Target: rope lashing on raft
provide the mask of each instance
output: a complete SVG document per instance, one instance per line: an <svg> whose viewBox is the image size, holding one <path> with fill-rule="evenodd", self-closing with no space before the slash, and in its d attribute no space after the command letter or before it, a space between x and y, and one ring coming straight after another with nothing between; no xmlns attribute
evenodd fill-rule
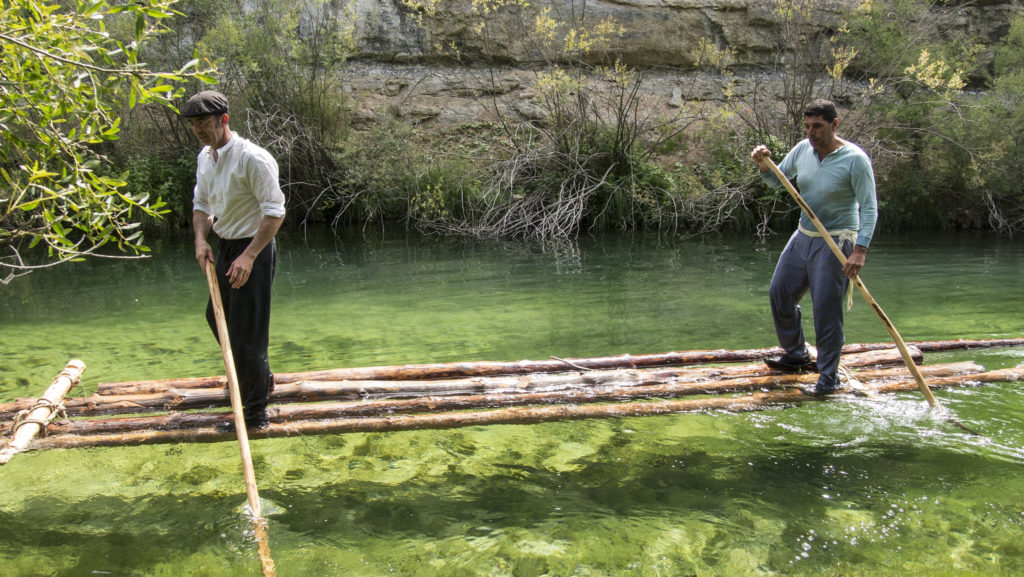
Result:
<svg viewBox="0 0 1024 577"><path fill-rule="evenodd" d="M64 402L56 403L44 398L39 398L30 408L19 411L14 418L11 431L11 438L15 436L20 427L29 424L37 424L40 428L39 435L43 437L47 436L47 428L49 424L59 416L63 419L67 418ZM27 418L30 413L41 408L50 408L50 413L45 419L31 419Z"/></svg>

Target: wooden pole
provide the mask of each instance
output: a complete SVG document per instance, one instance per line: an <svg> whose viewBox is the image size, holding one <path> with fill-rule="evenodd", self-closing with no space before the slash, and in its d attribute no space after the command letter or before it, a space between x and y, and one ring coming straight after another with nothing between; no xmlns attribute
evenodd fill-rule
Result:
<svg viewBox="0 0 1024 577"><path fill-rule="evenodd" d="M902 355L905 364L910 371L931 408L937 407L938 403L910 355L905 343L894 325L871 295L858 275L853 280L855 285L865 300L874 311L893 340ZM847 258L832 238L823 224L788 179L770 158L764 159L771 170L815 226L816 230L820 233L841 264L845 265Z"/></svg>
<svg viewBox="0 0 1024 577"><path fill-rule="evenodd" d="M269 548L266 530L266 522L262 517L261 508L244 418L240 393L227 324L214 263L207 261L205 269L225 367L234 421L241 457L248 501L261 560L261 566L265 577L271 577L276 574L273 562L269 555Z"/></svg>
<svg viewBox="0 0 1024 577"><path fill-rule="evenodd" d="M11 442L0 451L0 465L6 464L16 454L24 450L39 433L62 404L67 393L77 385L86 367L82 360L70 360L61 373L57 375L41 397L28 409L20 425L15 431Z"/></svg>

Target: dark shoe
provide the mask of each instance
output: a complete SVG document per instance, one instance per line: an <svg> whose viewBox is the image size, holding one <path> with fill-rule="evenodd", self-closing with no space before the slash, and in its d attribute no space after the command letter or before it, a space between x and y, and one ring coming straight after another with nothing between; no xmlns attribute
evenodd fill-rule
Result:
<svg viewBox="0 0 1024 577"><path fill-rule="evenodd" d="M267 429L269 426L269 420L266 414L265 413L253 418L246 418L245 421L247 429L251 431L261 431Z"/></svg>
<svg viewBox="0 0 1024 577"><path fill-rule="evenodd" d="M269 420L265 408L253 411L244 413L244 419L247 429L256 431L266 429L269 425Z"/></svg>
<svg viewBox="0 0 1024 577"><path fill-rule="evenodd" d="M220 432L228 432L233 433L237 430L232 416L228 420L220 422L215 425L215 429Z"/></svg>
<svg viewBox="0 0 1024 577"><path fill-rule="evenodd" d="M817 395L826 395L839 392L842 390L842 386L822 386L819 382L814 388L814 393Z"/></svg>
<svg viewBox="0 0 1024 577"><path fill-rule="evenodd" d="M269 421L265 413L253 418L245 418L246 429L250 431L259 431L264 430L269 427ZM220 432L236 432L236 428L233 416L228 420L220 422L215 425L216 430Z"/></svg>
<svg viewBox="0 0 1024 577"><path fill-rule="evenodd" d="M797 359L785 354L776 358L766 358L764 361L767 366L780 371L797 373L814 370L817 364L808 357L804 359Z"/></svg>
<svg viewBox="0 0 1024 577"><path fill-rule="evenodd" d="M818 396L823 396L839 392L843 389L842 383L837 378L829 379L822 377L818 381L814 387L808 387L802 390L807 394L810 394Z"/></svg>

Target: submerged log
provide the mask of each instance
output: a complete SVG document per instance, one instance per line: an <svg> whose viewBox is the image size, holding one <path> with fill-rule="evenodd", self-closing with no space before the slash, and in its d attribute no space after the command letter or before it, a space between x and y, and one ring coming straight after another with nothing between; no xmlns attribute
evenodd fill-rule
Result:
<svg viewBox="0 0 1024 577"><path fill-rule="evenodd" d="M476 411L463 411L422 414L300 421L289 423L272 423L267 429L253 433L253 437L267 438L308 435L429 429L445 429L469 426L508 424L528 424L552 421L595 418L617 418L703 411L746 411L840 398L844 395L817 396L804 394L797 389L756 393L742 396L718 396L692 399L627 402L623 403L516 407ZM212 426L193 430L154 430L96 435L53 435L33 442L29 450L82 447L135 445L186 442L217 442L233 439L233 433L222 432ZM934 379L930 386L946 387L977 383L1015 381L1024 379L1024 366L959 377ZM881 384L879 389L888 392L917 390L916 380L910 378Z"/></svg>
<svg viewBox="0 0 1024 577"><path fill-rule="evenodd" d="M623 355L606 357L557 359L534 361L529 360L506 362L483 361L333 369L320 371L274 374L275 384L284 384L302 381L333 380L423 380L555 372L580 368L591 370L676 366L717 363L758 361L783 352L777 347L756 349L736 350L706 350L674 352L645 355ZM113 395L155 393L171 389L204 388L227 386L224 376L100 383L98 394ZM1024 338L1008 339L920 341L906 343L926 352L970 349L975 348L1024 346ZM850 344L843 347L843 354L851 354L896 348L892 342L880 343Z"/></svg>
<svg viewBox="0 0 1024 577"><path fill-rule="evenodd" d="M353 402L271 406L268 413L272 422L285 422L405 414L419 412L474 409L531 405L605 402L654 398L668 398L726 392L774 390L816 382L817 374L775 374L764 376L752 376L701 382L681 382L633 386L617 385L599 388L550 390L512 393L498 393L405 399L390 399ZM91 435L152 429L164 430L207 427L228 421L225 413L174 413L163 416L78 420L51 427L51 434ZM983 372L983 368L975 363L963 362L922 367L922 371L929 376L957 376ZM911 378L904 367L857 372L857 377L870 385L880 386L888 381Z"/></svg>
<svg viewBox="0 0 1024 577"><path fill-rule="evenodd" d="M67 393L79 383L86 366L81 360L70 360L62 372L57 375L41 397L26 411L16 425L12 425L13 430L13 438L0 452L0 465L6 464L16 454L24 450L39 433L43 431L55 414L61 410L61 406Z"/></svg>
<svg viewBox="0 0 1024 577"><path fill-rule="evenodd" d="M415 381L314 381L277 385L271 395L271 403L302 401L353 400L372 398L387 398L545 390L617 385L641 385L670 382L689 382L738 377L776 374L762 364L713 367L691 367L635 370L627 369L497 377L481 377L451 380ZM113 395L95 395L67 400L64 407L70 416L86 416L124 414L222 407L230 400L225 388L202 388L198 389L173 389L153 394ZM852 367L893 365L901 362L900 355L893 349L867 352L843 356L843 364ZM0 418L13 407L0 407ZM914 350L916 358L921 359L921 352Z"/></svg>

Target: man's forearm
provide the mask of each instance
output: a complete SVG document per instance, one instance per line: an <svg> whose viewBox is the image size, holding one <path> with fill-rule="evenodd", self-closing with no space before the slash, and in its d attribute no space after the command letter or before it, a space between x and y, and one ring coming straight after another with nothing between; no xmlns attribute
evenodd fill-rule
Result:
<svg viewBox="0 0 1024 577"><path fill-rule="evenodd" d="M206 262L214 262L215 259L210 246L206 239L209 233L212 229L213 221L212 217L206 213L198 210L194 210L193 215L193 225L195 237L195 256L201 267L207 267Z"/></svg>
<svg viewBox="0 0 1024 577"><path fill-rule="evenodd" d="M213 221L212 217L204 212L198 210L194 210L193 215L193 225L196 242L202 241L205 242L209 234L212 229Z"/></svg>
<svg viewBox="0 0 1024 577"><path fill-rule="evenodd" d="M252 240L245 251L254 260L273 239L283 223L284 217L277 217L263 216L257 231Z"/></svg>

